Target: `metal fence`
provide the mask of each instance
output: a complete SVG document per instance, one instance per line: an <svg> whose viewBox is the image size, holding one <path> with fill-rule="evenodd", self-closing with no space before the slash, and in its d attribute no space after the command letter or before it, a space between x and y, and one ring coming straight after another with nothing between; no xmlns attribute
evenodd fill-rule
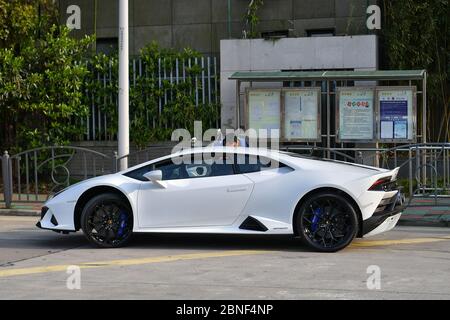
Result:
<svg viewBox="0 0 450 320"><path fill-rule="evenodd" d="M117 172L118 164L123 157L118 158L117 153L108 155L89 149L77 147L66 147L54 146L30 150L11 156L6 151L1 158L3 195L7 207L11 207L12 202L43 202L53 193L76 182L100 175ZM450 198L450 143L430 143L428 144L416 144L380 149L361 148L333 149L310 146L296 146L282 147L283 150L331 159L347 161L362 164L376 164L380 167L388 169L400 167L398 182L405 188L405 192L411 201L414 197L428 197L434 199L434 205L439 205L439 199ZM172 145L150 147L144 150L135 152L125 156L131 164L138 164L170 153ZM427 206L433 205L427 202Z"/></svg>
<svg viewBox="0 0 450 320"><path fill-rule="evenodd" d="M153 74L149 74L146 70L144 61L140 58L130 59L130 89L135 88L140 79L153 79L161 92L157 102L158 115L160 115L165 107L174 97L174 92L164 84L176 85L189 82L193 88L191 94L194 98L196 107L200 107L209 104L218 104L220 100L219 93L219 68L217 58L213 56L203 56L198 58L178 59L168 60L159 58L157 69ZM86 130L81 140L95 140L100 141L115 140L114 131L116 127L110 109L111 105L114 110L118 109L117 85L118 81L117 73L110 60L103 72L92 71L97 82L95 88L85 88L86 101L89 107L89 114L85 119L81 119L80 124ZM159 124L154 117L149 116L152 105L145 105L146 110L146 126L154 128ZM132 115L136 108L130 95L130 114ZM200 70L193 75L189 70ZM87 64L88 69L94 70L93 66Z"/></svg>
<svg viewBox="0 0 450 320"><path fill-rule="evenodd" d="M50 195L74 183L100 175L114 172L116 160L112 157L93 150L77 147L67 147L54 146L33 149L10 156L6 150L2 158L2 181L4 201L8 209L13 202L42 202L48 199ZM74 165L74 158L78 158L78 165Z"/></svg>

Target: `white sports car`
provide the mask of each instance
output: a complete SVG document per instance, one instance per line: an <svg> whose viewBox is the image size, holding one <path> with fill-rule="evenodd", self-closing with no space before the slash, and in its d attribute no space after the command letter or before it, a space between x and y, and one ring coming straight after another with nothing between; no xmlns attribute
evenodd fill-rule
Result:
<svg viewBox="0 0 450 320"><path fill-rule="evenodd" d="M261 149L230 147L209 147L186 150L147 162L118 173L93 178L71 186L52 197L43 207L38 227L64 233L82 230L89 241L101 247L118 247L128 243L133 232L245 234L289 234L300 238L308 245L318 251L333 252L344 248L356 237L369 236L392 229L399 219L403 208L404 199L396 185L397 169L389 170L337 161L304 157L291 153Z"/></svg>

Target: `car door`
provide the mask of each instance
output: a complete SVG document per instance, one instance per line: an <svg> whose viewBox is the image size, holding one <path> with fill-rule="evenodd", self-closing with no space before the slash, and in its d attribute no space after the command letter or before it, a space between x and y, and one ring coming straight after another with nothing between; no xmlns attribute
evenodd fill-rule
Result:
<svg viewBox="0 0 450 320"><path fill-rule="evenodd" d="M163 180L165 187L158 186L150 182L142 182L138 198L138 210L139 224L141 228L170 227L190 227L223 226L231 225L237 218L242 211L253 189L253 181L244 175L237 175L234 171L234 165L225 161L221 163L208 163L203 160L199 162L175 164L171 160L155 164L154 169L163 171Z"/></svg>
<svg viewBox="0 0 450 320"><path fill-rule="evenodd" d="M288 221L291 213L292 206L290 192L294 191L286 187L283 177L294 170L288 166L276 160L260 156L257 157L245 155L240 158L238 156L236 167L236 171L250 179L254 182L254 186L251 198L247 203L244 214L253 215L263 217L273 217L275 213L282 221Z"/></svg>

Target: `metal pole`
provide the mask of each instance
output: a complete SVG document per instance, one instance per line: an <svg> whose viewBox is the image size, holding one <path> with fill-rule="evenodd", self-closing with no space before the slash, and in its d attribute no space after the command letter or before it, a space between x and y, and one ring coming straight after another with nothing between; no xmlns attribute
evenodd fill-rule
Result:
<svg viewBox="0 0 450 320"><path fill-rule="evenodd" d="M411 199L413 196L413 177L412 160L412 149L410 146L409 151L409 159L408 163L409 167L409 193ZM416 155L417 157L417 154Z"/></svg>
<svg viewBox="0 0 450 320"><path fill-rule="evenodd" d="M231 0L228 0L227 15L227 23L228 35L228 39L231 39Z"/></svg>
<svg viewBox="0 0 450 320"><path fill-rule="evenodd" d="M3 157L1 157L2 168L2 172L4 189L4 199L5 203L7 209L11 208L12 196L12 173L11 168L10 157L7 151L5 151Z"/></svg>
<svg viewBox="0 0 450 320"><path fill-rule="evenodd" d="M427 127L426 129L427 123L427 73L425 70L423 79L422 98L422 141L425 145L427 142ZM422 173L422 177L425 184L426 184L427 176L426 167L424 167L424 169ZM423 165L425 165L427 161L427 155L426 148L424 153L423 151L423 156L422 161Z"/></svg>
<svg viewBox="0 0 450 320"><path fill-rule="evenodd" d="M113 173L117 173L118 169L117 171L118 154L115 150L113 153Z"/></svg>
<svg viewBox="0 0 450 320"><path fill-rule="evenodd" d="M422 141L423 143L427 143L427 131L426 133L427 117L427 73L425 70L424 75L423 81L422 96L423 101L422 104Z"/></svg>
<svg viewBox="0 0 450 320"><path fill-rule="evenodd" d="M128 166L128 159L125 155L129 154L129 51L128 28L128 0L119 0L119 98L118 147L119 157L123 157L120 161L120 170L125 170Z"/></svg>
<svg viewBox="0 0 450 320"><path fill-rule="evenodd" d="M96 38L97 30L97 26L98 8L98 0L95 0L94 3L94 24L93 29L94 27L94 34ZM97 49L96 45L96 41L94 41L93 44L93 50L94 54L96 53Z"/></svg>
<svg viewBox="0 0 450 320"><path fill-rule="evenodd" d="M241 86L240 80L237 80L236 83L236 128L234 129L239 129L240 127L240 84Z"/></svg>
<svg viewBox="0 0 450 320"><path fill-rule="evenodd" d="M327 147L328 151L327 152L327 158L330 158L331 153L330 155L331 140L330 136L331 132L331 123L330 114L331 110L330 93L330 81L326 81L327 89L327 104L326 108L327 118Z"/></svg>

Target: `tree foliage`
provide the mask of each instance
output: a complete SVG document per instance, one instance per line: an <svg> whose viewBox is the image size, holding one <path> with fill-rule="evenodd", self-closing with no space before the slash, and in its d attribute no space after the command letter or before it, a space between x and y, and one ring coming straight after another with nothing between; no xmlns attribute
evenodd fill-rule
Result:
<svg viewBox="0 0 450 320"><path fill-rule="evenodd" d="M185 128L193 132L194 120L202 121L205 126L214 126L219 118L219 108L217 104L213 103L200 104L196 106L195 90L203 89L200 77L202 70L201 65L195 64L195 60L201 57L199 53L188 48L181 51L159 47L157 43L153 42L141 49L136 61L141 60L141 73L133 74L134 68L130 65L130 140L140 148L144 148L151 142L166 140L170 140L173 129L178 128ZM85 81L85 86L95 98L94 104L99 107L102 113L107 115L110 122L107 135L110 139L114 139L117 134L117 122L118 118L116 101L110 98L117 95L118 63L117 53L110 56L100 53L90 59L88 65L90 71ZM164 79L162 70L176 70L176 61L178 61L179 77L182 78L182 65L185 65L184 80L171 82L168 76ZM91 95L86 95L84 104L91 105ZM107 79L111 70L111 80L105 84L102 80L106 74ZM98 131L96 139L103 139ZM187 66L190 58L192 66ZM161 75L161 85L158 83Z"/></svg>
<svg viewBox="0 0 450 320"><path fill-rule="evenodd" d="M243 33L243 37L246 38L250 39L257 38L258 36L257 27L259 23L260 19L258 15L258 11L260 7L264 5L264 4L263 0L250 0L246 14L244 16L244 23L245 25Z"/></svg>
<svg viewBox="0 0 450 320"><path fill-rule="evenodd" d="M113 140L117 132L118 55L93 54L90 48L94 38L87 36L81 39L74 39L67 28L58 25L58 12L53 0L0 0L0 148L16 151L42 146L67 144L71 141L82 139L87 125L84 120L89 113L90 106L94 104L110 119L107 135ZM215 104L196 107L194 88L202 87L197 76L203 71L198 65L193 65L185 70L188 81L177 83L164 80L160 89L157 76L160 59L167 69L174 66L175 61L199 58L199 54L189 49L180 52L170 49L162 49L153 43L143 49L140 54L144 68L142 76L136 76L136 85L130 88L130 126L131 140L140 147L145 147L150 141L170 139L173 128L183 127L192 130L194 120L202 120L210 125L218 119L218 108ZM160 113L158 100L169 92L171 97ZM99 75L109 73L111 69L112 74L110 82L105 86L103 81L99 81ZM157 125L148 125L148 118Z"/></svg>
<svg viewBox="0 0 450 320"><path fill-rule="evenodd" d="M388 67L392 69L425 69L429 72L428 85L428 122L427 127L429 140L436 141L450 141L450 112L449 105L450 81L449 77L450 73L450 31L449 21L450 13L448 0L408 0L396 1L384 0L384 25L382 31L382 35L385 47L385 58L388 62Z"/></svg>
<svg viewBox="0 0 450 320"><path fill-rule="evenodd" d="M54 8L51 1L44 0L36 1L15 0L11 1L0 0L0 12L1 17L0 38L1 43L0 54L0 123L1 127L0 140L0 147L14 150L52 144L64 144L79 133L80 128L73 122L74 117L86 116L87 108L82 103L82 93L81 88L88 69L79 62L86 54L93 39L89 37L77 40L70 36L67 28L55 24Z"/></svg>

